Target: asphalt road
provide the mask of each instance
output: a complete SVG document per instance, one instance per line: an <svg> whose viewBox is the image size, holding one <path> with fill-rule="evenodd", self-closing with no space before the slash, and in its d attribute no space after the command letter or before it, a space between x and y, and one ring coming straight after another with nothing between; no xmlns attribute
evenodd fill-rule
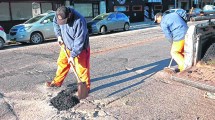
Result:
<svg viewBox="0 0 215 120"><path fill-rule="evenodd" d="M106 116L106 119L112 115L111 119L180 119L195 119L204 118L201 112L200 117L196 116L190 117L189 114L199 112L198 108L206 108L210 109L209 112L214 111L214 107L211 107L211 100L201 104L194 102L189 105L190 101L201 100L204 92L196 89L172 82L171 84L158 80L154 79L154 75L168 65L170 60L170 45L165 39L159 27L153 27L145 29L134 29L130 31L109 33L105 35L96 35L90 36L91 54L91 91L88 100L84 102L85 110L76 107L76 108L66 111L60 112L51 106L49 100L62 90L68 89L72 84L76 83L75 77L71 74L68 75L62 87L55 89L48 89L44 87L44 81L51 81L55 74L57 68L56 61L58 57L59 47L56 41L46 42L39 45L18 45L8 46L3 50L0 51L0 92L13 111L14 115L19 119L23 120L30 119L39 119L43 120L48 119L95 119L99 116ZM133 110L129 112L132 109L121 107L127 111L120 112L119 108L113 108L121 103L126 96L131 96L130 101L132 101L132 97L147 100L144 104L148 109L140 111ZM95 112L95 109L100 109L96 111L103 109L109 111L108 114L99 112L100 113ZM174 112L172 113L167 108L170 103ZM189 109L189 107L193 109L187 113L182 111L182 109ZM212 118L214 114L210 116L208 112L205 118L209 117ZM133 115L140 116L138 117L130 117ZM110 111L118 111L117 113L113 113ZM141 116L142 113L148 117ZM86 109L93 110L86 112ZM195 103L197 107L192 107ZM135 103L130 102L131 106ZM180 109L180 105L184 106ZM193 93L186 93L190 91ZM86 106L88 102L89 106Z"/></svg>

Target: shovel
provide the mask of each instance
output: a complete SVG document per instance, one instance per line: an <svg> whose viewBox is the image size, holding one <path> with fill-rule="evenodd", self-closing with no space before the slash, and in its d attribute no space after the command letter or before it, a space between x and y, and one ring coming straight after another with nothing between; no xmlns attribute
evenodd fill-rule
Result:
<svg viewBox="0 0 215 120"><path fill-rule="evenodd" d="M171 58L169 65L169 66L164 68L164 71L171 74L173 73L177 73L176 72L175 70L171 68L171 63L172 65L173 58Z"/></svg>
<svg viewBox="0 0 215 120"><path fill-rule="evenodd" d="M78 98L80 99L84 99L88 96L89 90L87 88L86 82L82 82L77 74L77 72L76 72L74 64L71 62L70 61L70 65L72 69L73 73L74 73L78 83L77 82L78 88ZM64 51L66 55L67 59L69 59L69 56L67 52L66 53L66 49L65 45L60 45L60 46Z"/></svg>

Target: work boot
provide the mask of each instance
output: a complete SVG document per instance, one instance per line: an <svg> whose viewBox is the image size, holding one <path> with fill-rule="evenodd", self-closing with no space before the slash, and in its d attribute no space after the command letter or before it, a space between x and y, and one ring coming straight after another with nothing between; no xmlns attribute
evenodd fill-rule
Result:
<svg viewBox="0 0 215 120"><path fill-rule="evenodd" d="M61 87L61 85L54 83L54 81L50 82L46 82L45 85L47 87Z"/></svg>

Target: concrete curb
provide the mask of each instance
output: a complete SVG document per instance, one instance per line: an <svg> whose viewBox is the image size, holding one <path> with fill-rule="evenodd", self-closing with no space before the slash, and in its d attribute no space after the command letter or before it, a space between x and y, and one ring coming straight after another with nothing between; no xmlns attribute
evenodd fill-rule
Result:
<svg viewBox="0 0 215 120"><path fill-rule="evenodd" d="M2 94L0 94L0 120L18 120L18 119L10 105L5 101Z"/></svg>
<svg viewBox="0 0 215 120"><path fill-rule="evenodd" d="M171 78L171 80L173 80L177 82L183 83L183 84L197 88L203 90L210 92L211 92L215 93L215 86L210 85L202 83L203 82L197 82L192 80L181 78L175 77L177 76L172 75Z"/></svg>

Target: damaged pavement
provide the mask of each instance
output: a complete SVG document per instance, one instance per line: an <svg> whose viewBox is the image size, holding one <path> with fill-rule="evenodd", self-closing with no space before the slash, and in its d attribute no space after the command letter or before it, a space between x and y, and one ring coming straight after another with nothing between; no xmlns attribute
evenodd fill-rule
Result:
<svg viewBox="0 0 215 120"><path fill-rule="evenodd" d="M61 88L54 88L48 89L44 87L44 82L52 79L56 70L56 61L58 56L59 48L56 42L50 42L39 45L21 46L10 47L0 52L1 56L5 56L1 59L0 74L0 88L2 95L0 99L5 107L9 110L1 113L8 113L3 115L11 116L12 119L24 120L29 119L54 120L102 120L106 119L111 120L129 120L152 119L213 119L215 112L215 104L213 99L209 99L204 97L206 90L197 89L196 87L192 87L170 79L163 79L158 75L161 70L169 64L170 59L168 42L167 42L158 26L154 28L150 28L124 32L120 32L99 36L95 35L90 37L92 52L91 62L92 88L89 97L84 100L78 101L74 98L76 89L75 84L76 81L74 76L70 73ZM192 68L186 74L192 74L196 71ZM192 64L196 63L196 59L192 59ZM66 100L61 102L66 104L58 104L60 100ZM201 60L204 56L199 57L193 57ZM76 100L72 102L68 102L69 99ZM5 119L2 114L0 119ZM111 43L111 47L106 45ZM53 103L58 105L54 107ZM206 56L207 60L211 59ZM212 95L208 93L205 95Z"/></svg>

